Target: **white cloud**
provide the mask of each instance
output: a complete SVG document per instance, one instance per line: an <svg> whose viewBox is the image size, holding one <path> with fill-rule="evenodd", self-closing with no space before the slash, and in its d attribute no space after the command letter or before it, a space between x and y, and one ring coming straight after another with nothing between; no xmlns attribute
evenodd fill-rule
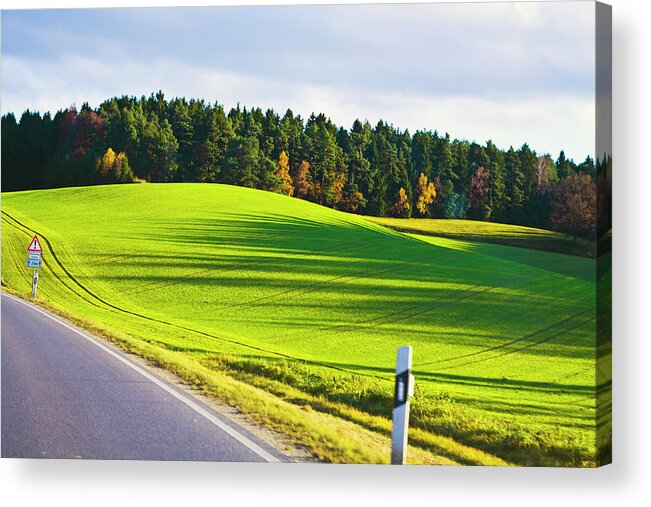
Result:
<svg viewBox="0 0 651 507"><path fill-rule="evenodd" d="M500 147L519 146L526 142L534 149L555 155L562 149L578 161L594 151L594 99L569 94L495 100L465 95L430 96L399 91L370 90L352 86L331 86L207 68L162 59L146 62L123 59L119 65L89 57L72 57L61 62L41 62L6 56L2 62L3 85L2 110L20 113L28 103L31 110L54 112L76 102L78 106L85 101L96 107L104 99L118 95L147 95L161 88L168 97L177 96L203 98L211 102L217 101L229 108L238 103L248 106L272 107L281 115L288 108L306 117L312 112L323 112L339 125L349 128L355 118L366 119L374 123L382 119L402 129L430 129L449 133L453 137L470 139L482 143L491 138Z"/></svg>

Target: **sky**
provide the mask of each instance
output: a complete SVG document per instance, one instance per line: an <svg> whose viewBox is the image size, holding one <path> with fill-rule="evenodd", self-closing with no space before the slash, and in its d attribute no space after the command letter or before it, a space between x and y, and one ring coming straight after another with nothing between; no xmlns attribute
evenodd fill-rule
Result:
<svg viewBox="0 0 651 507"><path fill-rule="evenodd" d="M26 109L52 112L88 101L93 108L111 96L141 96L162 90L168 98L183 96L221 103L228 109L236 105L272 108L282 115L288 107L305 117L322 111L337 124L349 129L356 118L376 123L380 118L403 130L436 130L454 137L484 143L490 139L500 148L519 147L526 142L540 153L558 154L561 149L578 162L594 154L595 106L594 2L470 3L151 8L3 10L1 14L1 113L13 112L18 116Z"/></svg>

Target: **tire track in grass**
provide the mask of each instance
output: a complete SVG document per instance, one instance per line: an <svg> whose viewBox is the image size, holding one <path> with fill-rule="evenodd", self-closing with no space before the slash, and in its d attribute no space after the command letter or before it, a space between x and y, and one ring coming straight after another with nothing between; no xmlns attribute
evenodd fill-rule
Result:
<svg viewBox="0 0 651 507"><path fill-rule="evenodd" d="M414 365L414 367L419 367L439 364L471 357L501 349L508 346L515 344L543 333L577 318L594 309L592 308L587 308L565 319L558 321L540 329L499 345L494 346L470 353L446 358L438 360L421 363Z"/></svg>
<svg viewBox="0 0 651 507"><path fill-rule="evenodd" d="M56 254L49 239L41 233L25 225L10 215L2 209L2 214L15 222L21 227L30 233L39 235L45 243L57 265L84 293L117 312L137 317L142 319L200 335L209 338L239 346L260 352L277 356L282 358L296 361L305 362L305 359L288 354L259 347L243 342L227 338L189 327L154 318L116 306L98 296L76 279L62 263ZM357 371L318 361L310 361L319 366L343 372L377 379L383 381L393 382L393 380L377 375ZM75 294L80 296L76 291L52 270L50 270L56 279ZM84 301L98 308L106 311L107 309L87 299L82 297ZM167 349L167 344L153 338L153 340Z"/></svg>
<svg viewBox="0 0 651 507"><path fill-rule="evenodd" d="M550 341L553 339L568 333L585 325L595 320L595 317L590 317L567 329L558 332L554 334L523 346L497 355L485 358L479 359L437 369L436 372L444 371L470 365L484 362L502 357L534 347Z"/></svg>
<svg viewBox="0 0 651 507"><path fill-rule="evenodd" d="M252 308L265 305L283 296L293 296L318 291L322 287L329 287L362 277L366 274L379 274L396 269L392 267L383 269L356 271L351 272L324 280L314 282L291 289L282 290L273 294L256 298L246 301L216 308L214 311L219 312L226 310L243 307Z"/></svg>
<svg viewBox="0 0 651 507"><path fill-rule="evenodd" d="M188 279L217 271L229 272L230 271L238 270L252 263L250 261L246 262L216 266L211 268L207 268L203 270L195 271L176 277L172 277L154 282L141 284L138 287L116 292L122 295L131 296L180 284Z"/></svg>
<svg viewBox="0 0 651 507"><path fill-rule="evenodd" d="M114 254L116 255L101 256L95 261L87 264L88 267L97 267L105 264L119 260L131 258L131 254Z"/></svg>
<svg viewBox="0 0 651 507"><path fill-rule="evenodd" d="M134 316L150 321L155 322L199 335L244 347L254 350L291 360L304 361L303 359L289 355L254 346L234 340L225 338L185 326L165 321L124 309L112 304L93 293L90 289L86 287L69 272L57 256L49 240L41 234L41 237L45 240L55 262L77 287L90 297L112 309L117 312ZM314 364L327 368L355 375L372 378L393 384L393 379L336 366L331 364L313 361ZM55 276L67 289L72 288L61 277ZM88 300L82 297L85 301L103 310L108 310ZM19 224L34 233L38 233L23 224ZM160 342L162 347L166 347L170 345ZM78 295L77 290L70 290L74 293ZM400 311L407 312L408 308Z"/></svg>
<svg viewBox="0 0 651 507"><path fill-rule="evenodd" d="M596 371L596 369L595 365L590 365L589 367L580 369L580 370L561 376L556 378L551 381L553 383L557 383L561 381L564 381L591 371Z"/></svg>
<svg viewBox="0 0 651 507"><path fill-rule="evenodd" d="M516 285L532 278L527 276L525 280L513 280L512 276L506 277L501 277L491 280L492 285L487 285L477 284L465 289L459 289L449 294L436 298L435 301L445 298L453 297L459 294L465 294L472 290L472 293L448 302L431 306L431 301L410 306L406 308L370 319L361 319L353 323L339 324L323 327L314 331L290 333L291 336L305 336L309 334L317 333L339 328L343 329L341 333L362 329L369 327L374 327L395 322L401 322L430 312L445 306L451 305L501 287L507 287ZM412 313L407 313L415 309L425 307L423 310ZM504 286L500 285L506 280L510 280L512 283ZM395 319L393 317L402 315L406 313L408 314L401 318ZM413 262L417 262L429 255L425 255ZM474 291L477 287L484 287L482 290ZM424 365L429 363L421 363L420 366ZM269 336L265 338L273 338L273 336ZM373 325L368 326L369 323Z"/></svg>
<svg viewBox="0 0 651 507"><path fill-rule="evenodd" d="M497 288L497 285L488 285L477 284L470 287L454 291L450 294L442 295L434 299L434 301L439 301L443 298L453 297L459 294L464 294L478 287L484 287L484 290L474 291L468 295L449 302L439 303L431 306L432 300L409 306L400 310L369 319L361 319L352 323L337 324L323 327L313 331L306 332L301 330L293 333L285 333L284 336L305 336L309 334L318 333L340 328L343 329L338 334L356 330L357 329L398 322L422 315L439 308L451 304L455 304L460 301ZM397 268L393 267L381 270L380 272L397 272L406 267L411 267L407 264L403 264ZM425 306L424 310L413 313L399 319L391 319L395 316L400 315L421 307ZM418 262L430 256L430 251L424 255L420 256L415 260L410 263ZM263 339L270 339L276 336L271 334ZM351 279L361 278L362 275L351 277ZM343 280L337 283L345 283L349 280ZM500 278L495 281L500 282L505 278ZM385 320L387 322L376 322ZM506 279L512 279L512 276ZM376 323L370 326L366 325ZM361 327L357 324L363 324Z"/></svg>
<svg viewBox="0 0 651 507"><path fill-rule="evenodd" d="M136 288L118 292L123 295L129 295L138 294L176 285L182 283L189 278L209 273L215 271L223 270L226 272L241 269L259 262L258 258L253 258L246 261L222 266L218 266L198 271L192 271L177 277L170 277L159 281L142 284ZM326 253L334 251L354 251L363 248L378 241L376 238L357 243L348 248L338 249L335 245L322 251ZM215 311L229 308L231 307L219 307ZM237 304L246 304L247 302ZM278 296L283 295L279 293Z"/></svg>
<svg viewBox="0 0 651 507"><path fill-rule="evenodd" d="M342 328L341 332L334 334L338 334L356 330L404 321L430 312L442 307L454 304L497 288L502 286L500 284L505 280L512 280L511 284L504 286L505 287L516 285L519 281L512 281L513 277L509 276L507 277L502 277L492 280L493 285L487 285L477 284L465 289L459 289L449 294L436 298L435 301L445 298L453 297L459 294L464 294L478 287L484 287L484 290L474 291L466 296L444 303L431 306L431 301L409 306L406 308L370 319L361 319L353 323L337 324L320 328L314 331L300 331L292 333L287 333L283 336L296 336L301 337L334 329ZM408 314L401 318L393 319L396 315L402 315L415 309L425 306L424 310ZM271 335L264 338L269 339L276 337L275 335ZM399 271L400 269L392 269L388 271ZM416 262L429 255L427 255L419 258ZM368 326L369 322L374 325ZM520 282L527 280L520 280Z"/></svg>
<svg viewBox="0 0 651 507"><path fill-rule="evenodd" d="M202 336L265 353L292 360L304 361L304 359L280 352L259 347L243 342L223 337L186 326L169 322L122 308L111 303L98 296L76 279L58 258L48 238L37 231L26 226L3 210L2 214L14 221L26 230L43 238L56 263L80 289L91 297L110 308L118 312L130 315L185 331L191 332ZM495 288L494 286L489 286L482 290L473 292L455 300L442 303L407 316L409 318L425 313L441 306L452 304ZM340 371L369 377L385 381L392 382L392 380L382 376L356 371L333 365L329 363L314 362L318 365ZM513 353L530 347L536 344L529 344L528 346L483 360L467 363L471 364ZM56 278L67 288L80 297L82 296L61 278L53 272ZM94 306L103 310L107 309L87 299L82 297L83 300ZM481 285L476 285L468 289L461 290L456 292L465 293ZM400 314L407 312L414 307L410 307L393 313ZM369 327L374 327L383 323L374 321ZM549 340L558 335L541 340L539 344ZM454 368L466 365L464 363L446 369ZM352 331L356 327L352 327L344 331ZM386 320L387 316L381 316L382 320Z"/></svg>
<svg viewBox="0 0 651 507"><path fill-rule="evenodd" d="M316 282L311 283L290 289L286 289L272 294L225 306L218 307L213 311L218 312L230 309L244 307L251 308L259 306L263 306L281 297L291 295L290 297L317 291L322 287L331 287L352 280L358 279L369 274L379 274L392 271L396 271L396 267L392 266L387 268L381 267L373 269L365 269L352 271L342 275L338 275L334 277ZM376 243L378 239L373 239L365 242L355 244L351 248L340 250L334 247L324 251L354 251L363 248L370 244Z"/></svg>
<svg viewBox="0 0 651 507"><path fill-rule="evenodd" d="M360 272L355 272L319 282L300 288L293 289L258 299L269 299L278 297L284 294L297 292L305 288L315 285L320 285L333 286L334 284L326 285L333 280L337 280L337 284L345 283L351 279L361 278L362 276L355 273L373 273L377 274L390 271L397 272L409 265L403 264L397 268L393 267L385 269L375 270L367 270ZM498 288L498 285L483 286L486 289L473 292L473 294L442 305L437 304L432 307L427 307L423 311L414 313L396 321L401 321L427 313L436 309L440 306L447 306L447 304L453 304L461 300ZM431 301L410 306L401 310L370 319L361 319L351 325L354 326L361 323L367 323L382 319L383 320L395 315L399 315L424 305L429 305ZM335 328L343 327L347 330L352 330L350 322L347 324L339 324L323 327L309 333L326 331ZM445 297L453 296L459 293L464 293L478 287L482 287L482 284L477 284L465 289L460 289ZM514 277L509 276L493 280L493 283L499 283L505 280L512 280ZM410 262L418 262L430 256L429 252ZM251 302L256 300L237 304L227 307L222 307L223 309L246 305ZM292 336L303 336L307 333L300 331L297 333L288 333ZM409 237L400 235L420 245L422 242ZM268 336L265 338L272 338L275 336ZM393 321L388 321L385 323L392 323ZM306 292L312 292L312 290L307 290ZM515 281L510 285L515 285ZM250 306L259 306L254 304ZM381 322L376 325L382 325ZM262 305L267 303L266 300ZM436 298L437 301L441 298Z"/></svg>
<svg viewBox="0 0 651 507"><path fill-rule="evenodd" d="M368 274L379 274L396 270L394 266L387 268L382 268L358 270L324 280L314 282L291 289L283 290L272 294L225 306L218 307L212 310L215 313L230 309L243 307L250 308L259 306L263 306L281 297L291 295L292 297L299 294L304 294L320 290L321 286L329 287L360 278ZM378 242L376 238L355 244L348 248L340 249L335 245L323 252L339 251L353 251L365 248L369 245ZM244 263L234 265L233 269L238 269L245 266L256 263L258 259L253 259ZM185 276L184 278L222 268L210 268L201 272L194 272ZM167 287L182 282L178 278L170 279L171 283ZM121 294L131 294L145 292L146 290L133 292L124 292ZM419 260L428 256L424 254ZM155 286L152 290L159 288ZM154 284L161 282L151 282Z"/></svg>
<svg viewBox="0 0 651 507"><path fill-rule="evenodd" d="M365 275L372 274L381 274L387 272L396 272L407 266L403 263L399 268L394 267L358 270L324 280L314 282L291 289L284 290L268 295L229 305L216 308L212 311L215 313L235 308L253 308L259 306L263 306L281 297L286 296L293 297L300 294L305 294L317 291L324 287L332 287L353 280L361 278ZM337 252L358 250L366 247L366 245L378 242L376 238L351 245L347 248L340 248L336 245L328 249L323 250L323 252L337 251ZM421 246L422 242L413 238L400 234L400 237L407 239ZM418 262L430 256L430 251L418 257L414 262ZM379 232L374 229L369 229L373 232ZM365 225L360 227L368 229ZM421 313L426 313L430 310Z"/></svg>
<svg viewBox="0 0 651 507"><path fill-rule="evenodd" d="M340 324L319 329L317 332L330 331L334 329L343 328L330 334L341 334L356 331L360 329L371 329L379 326L396 322L401 322L430 312L443 307L459 303L461 301L468 299L495 289L495 286L489 286L475 285L466 289L460 289L450 294L442 295L434 300L438 303L431 305L432 301L415 305L387 314L370 319L361 319L352 324ZM440 301L445 298L447 299L460 294L462 296L452 300ZM421 307L426 305L424 309L411 313L407 313ZM472 290L479 287L484 287L479 290ZM400 318L394 318L397 316L403 316Z"/></svg>
<svg viewBox="0 0 651 507"><path fill-rule="evenodd" d="M3 214L10 218L24 229L31 233L39 235L46 244L57 266L62 269L69 278L78 287L89 296L103 304L107 307L119 312L180 329L196 333L208 337L251 348L258 351L281 355L288 358L292 357L251 345L221 337L191 328L152 317L122 308L111 303L98 296L76 279L62 263L56 254L49 239L43 234L27 226L11 216L7 212L2 211ZM66 288L71 289L70 285L66 283L63 279L51 270L52 273L58 281L62 282ZM105 310L107 309L85 299L83 300L101 309ZM80 295L74 290L72 290L75 294Z"/></svg>
<svg viewBox="0 0 651 507"><path fill-rule="evenodd" d="M82 294L75 288L69 284L58 274L51 267L49 261L43 259L43 263L46 267L50 267L50 274L73 294L80 298L83 301L95 307L104 311L111 311L108 309L99 305ZM53 253L51 246L43 235L30 229L23 224L19 222L3 210L1 214L5 215L5 223L10 226L29 237L32 234L37 234L44 239L51 253ZM57 258L57 264L60 268L61 266ZM12 220L17 223L12 223L8 218Z"/></svg>

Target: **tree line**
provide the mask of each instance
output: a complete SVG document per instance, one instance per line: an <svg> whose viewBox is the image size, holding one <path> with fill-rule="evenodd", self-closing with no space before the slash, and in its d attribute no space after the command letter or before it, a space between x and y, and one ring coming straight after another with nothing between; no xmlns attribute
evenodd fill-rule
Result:
<svg viewBox="0 0 651 507"><path fill-rule="evenodd" d="M609 160L597 164L589 155L578 165L561 151L555 159L548 154L539 154L527 145L503 151L490 140L483 145L432 131L418 130L413 135L381 120L374 127L367 121L355 120L350 129L338 126L322 113L305 119L288 109L282 117L272 109L234 107L227 112L222 105L181 98L166 99L162 92L139 98L125 96L108 99L94 110L85 102L79 111L73 106L54 114L25 111L18 121L12 112L2 116L2 191L141 181L156 182L217 182L256 188L286 194L350 212L380 216L454 218L468 218L547 228L553 225L570 233L587 235L595 216L585 218L586 209L594 208L594 196L597 174L608 174ZM578 204L583 218L569 217L577 206L567 202L577 190L588 195Z"/></svg>

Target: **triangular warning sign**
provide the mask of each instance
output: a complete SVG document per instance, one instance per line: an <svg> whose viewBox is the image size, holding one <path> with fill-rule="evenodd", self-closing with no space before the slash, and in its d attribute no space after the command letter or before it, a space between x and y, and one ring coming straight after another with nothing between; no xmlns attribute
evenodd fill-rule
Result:
<svg viewBox="0 0 651 507"><path fill-rule="evenodd" d="M37 252L42 253L43 251L41 245L37 236L34 236L27 250L29 252Z"/></svg>

